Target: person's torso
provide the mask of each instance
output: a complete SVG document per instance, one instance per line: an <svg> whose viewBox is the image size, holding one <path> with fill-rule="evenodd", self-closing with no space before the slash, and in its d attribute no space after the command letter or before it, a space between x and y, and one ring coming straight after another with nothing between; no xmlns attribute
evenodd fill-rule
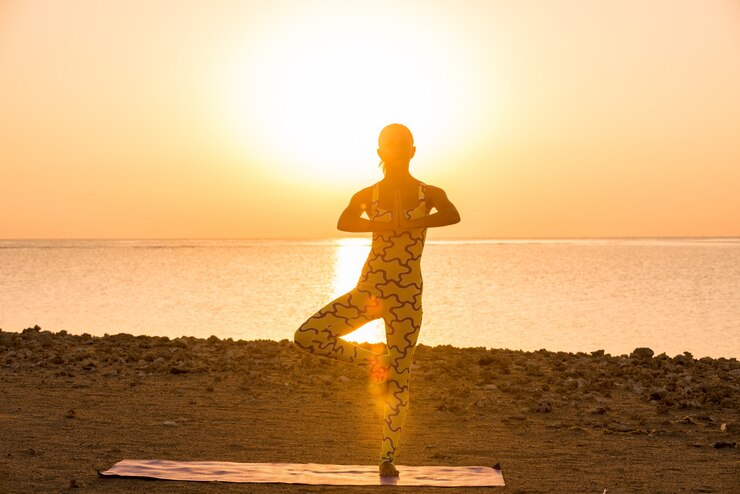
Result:
<svg viewBox="0 0 740 494"><path fill-rule="evenodd" d="M400 231L373 232L372 246L358 282L358 288L364 288L374 292L379 291L376 295L385 296L392 293L402 297L414 295L422 290L421 260L426 234L426 228ZM417 191L417 204L413 207L402 211L407 220L417 219L428 215L425 183L418 182ZM380 194L379 183L373 187L371 204L368 213L371 220L392 222L392 211L383 209L378 206Z"/></svg>

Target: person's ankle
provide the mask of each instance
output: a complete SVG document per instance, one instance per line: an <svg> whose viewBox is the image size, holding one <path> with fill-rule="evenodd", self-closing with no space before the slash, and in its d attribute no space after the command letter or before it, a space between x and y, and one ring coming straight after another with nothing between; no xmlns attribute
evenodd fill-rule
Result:
<svg viewBox="0 0 740 494"><path fill-rule="evenodd" d="M379 467L379 472L381 476L399 476L399 473L394 464L392 460L382 460Z"/></svg>

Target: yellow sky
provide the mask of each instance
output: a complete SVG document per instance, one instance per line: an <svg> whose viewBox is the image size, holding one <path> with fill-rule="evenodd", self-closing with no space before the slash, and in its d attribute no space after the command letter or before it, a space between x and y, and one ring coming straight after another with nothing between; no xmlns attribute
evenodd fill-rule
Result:
<svg viewBox="0 0 740 494"><path fill-rule="evenodd" d="M354 191L381 178L375 154L376 133L387 123L404 122L414 132L418 149L411 172L424 181L443 187L461 212L462 223L433 233L439 237L738 236L740 227L740 3L733 0L693 1L409 1L405 2L323 1L84 1L0 0L0 238L336 237L335 220Z"/></svg>

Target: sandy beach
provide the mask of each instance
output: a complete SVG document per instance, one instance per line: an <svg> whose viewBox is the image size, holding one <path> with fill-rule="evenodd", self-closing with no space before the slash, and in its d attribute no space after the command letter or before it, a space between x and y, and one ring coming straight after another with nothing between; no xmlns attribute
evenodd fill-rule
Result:
<svg viewBox="0 0 740 494"><path fill-rule="evenodd" d="M358 367L301 353L290 342L148 337L122 334L102 337L46 332L37 327L18 333L0 332L0 492L258 492L376 492L381 488L193 483L99 478L96 474L122 459L216 460L242 462L374 464L380 448L382 392ZM501 465L507 487L450 489L443 492L573 493L733 492L740 480L740 364L737 360L655 355L648 349L637 349L631 355L611 356L599 350L590 354L419 345L411 377L411 405L397 462L403 476L402 465ZM391 488L398 491L442 492L438 489ZM380 354L383 346L365 345Z"/></svg>

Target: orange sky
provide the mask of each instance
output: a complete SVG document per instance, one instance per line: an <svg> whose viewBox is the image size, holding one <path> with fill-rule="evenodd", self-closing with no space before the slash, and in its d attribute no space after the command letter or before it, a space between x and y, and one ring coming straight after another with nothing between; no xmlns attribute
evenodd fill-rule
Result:
<svg viewBox="0 0 740 494"><path fill-rule="evenodd" d="M0 238L336 237L335 220L354 191L381 178L375 155L376 133L388 122L406 123L415 134L418 149L411 171L422 180L443 187L461 212L462 223L433 233L439 237L739 236L740 227L740 3L734 0L692 1L409 1L405 2L287 1L26 1L0 0Z"/></svg>

